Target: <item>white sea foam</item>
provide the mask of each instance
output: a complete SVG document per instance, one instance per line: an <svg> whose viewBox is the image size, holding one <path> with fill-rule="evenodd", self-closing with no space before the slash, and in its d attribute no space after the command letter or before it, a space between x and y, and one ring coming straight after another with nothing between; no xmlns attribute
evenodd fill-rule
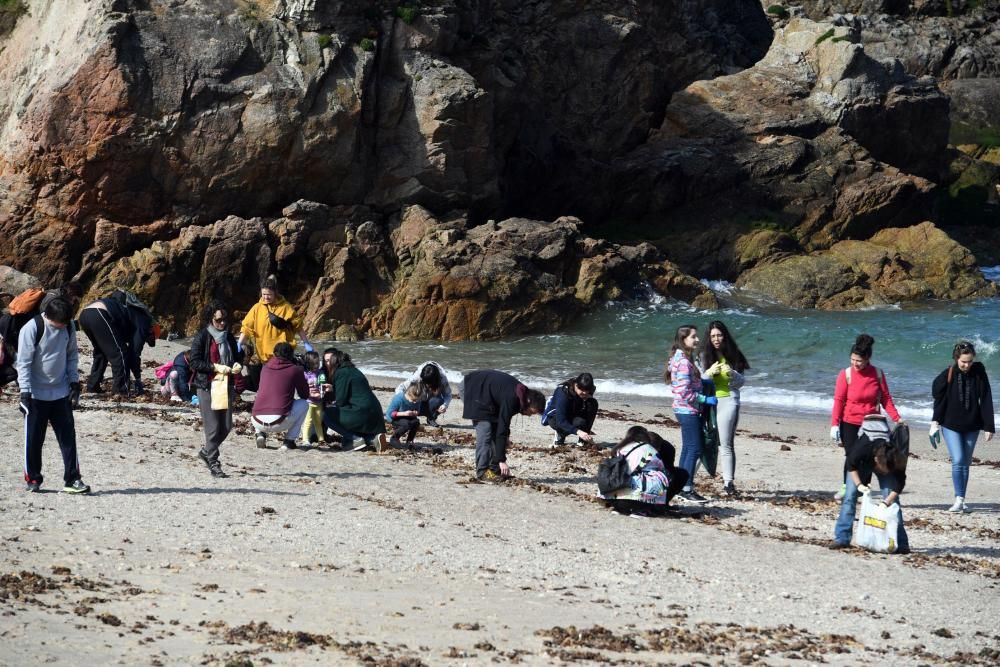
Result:
<svg viewBox="0 0 1000 667"><path fill-rule="evenodd" d="M701 279L700 282L714 292L724 294L730 294L734 291L735 287L731 282L720 280L715 280Z"/></svg>
<svg viewBox="0 0 1000 667"><path fill-rule="evenodd" d="M998 345L996 341L988 341L977 335L975 335L968 340L974 345L976 351L977 357L991 357L998 351Z"/></svg>

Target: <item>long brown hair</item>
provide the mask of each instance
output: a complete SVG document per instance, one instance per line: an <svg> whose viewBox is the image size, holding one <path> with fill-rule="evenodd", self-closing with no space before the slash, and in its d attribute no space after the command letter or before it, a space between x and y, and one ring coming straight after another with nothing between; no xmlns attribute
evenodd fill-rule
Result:
<svg viewBox="0 0 1000 667"><path fill-rule="evenodd" d="M697 329L694 325L686 324L678 327L664 368L663 375L664 383L671 384L670 361L674 356L677 350L681 350L693 364L693 350L689 350L684 346L684 341L691 333Z"/></svg>

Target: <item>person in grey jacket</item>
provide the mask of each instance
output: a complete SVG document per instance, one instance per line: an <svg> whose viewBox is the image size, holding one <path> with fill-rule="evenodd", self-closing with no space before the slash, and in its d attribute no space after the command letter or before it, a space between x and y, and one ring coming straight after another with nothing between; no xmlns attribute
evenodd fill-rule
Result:
<svg viewBox="0 0 1000 667"><path fill-rule="evenodd" d="M71 304L58 297L47 303L43 313L25 324L19 335L16 365L20 390L20 410L25 417L25 465L24 476L29 492L38 492L42 483L42 450L47 428L50 423L61 450L64 463L64 491L70 493L90 493L90 488L81 479L78 457L73 409L79 405L80 390L77 345Z"/></svg>
<svg viewBox="0 0 1000 667"><path fill-rule="evenodd" d="M424 389L419 401L418 416L426 417L428 426L439 427L437 420L438 416L444 414L450 405L452 394L446 372L441 365L432 360L420 365L410 378L402 382L396 389L396 393L405 395L410 383L419 382Z"/></svg>

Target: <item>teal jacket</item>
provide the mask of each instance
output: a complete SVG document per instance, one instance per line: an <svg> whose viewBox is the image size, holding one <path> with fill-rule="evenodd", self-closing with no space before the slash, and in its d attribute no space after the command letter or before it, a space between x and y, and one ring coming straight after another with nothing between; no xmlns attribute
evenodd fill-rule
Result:
<svg viewBox="0 0 1000 667"><path fill-rule="evenodd" d="M339 423L349 431L363 435L371 435L385 432L382 408L363 373L353 366L342 366L336 370L333 380L334 398L339 409Z"/></svg>

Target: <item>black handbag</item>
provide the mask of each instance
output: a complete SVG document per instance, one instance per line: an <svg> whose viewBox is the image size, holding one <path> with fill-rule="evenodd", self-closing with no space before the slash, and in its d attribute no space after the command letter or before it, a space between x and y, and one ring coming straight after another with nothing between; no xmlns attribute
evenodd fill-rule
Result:
<svg viewBox="0 0 1000 667"><path fill-rule="evenodd" d="M597 475L598 486L600 493L604 495L621 488L629 486L633 472L627 460L627 456L646 443L639 443L625 454L620 454L607 458L600 463Z"/></svg>
<svg viewBox="0 0 1000 667"><path fill-rule="evenodd" d="M283 330L291 328L291 322L269 310L268 311L268 318L271 325L278 329Z"/></svg>

